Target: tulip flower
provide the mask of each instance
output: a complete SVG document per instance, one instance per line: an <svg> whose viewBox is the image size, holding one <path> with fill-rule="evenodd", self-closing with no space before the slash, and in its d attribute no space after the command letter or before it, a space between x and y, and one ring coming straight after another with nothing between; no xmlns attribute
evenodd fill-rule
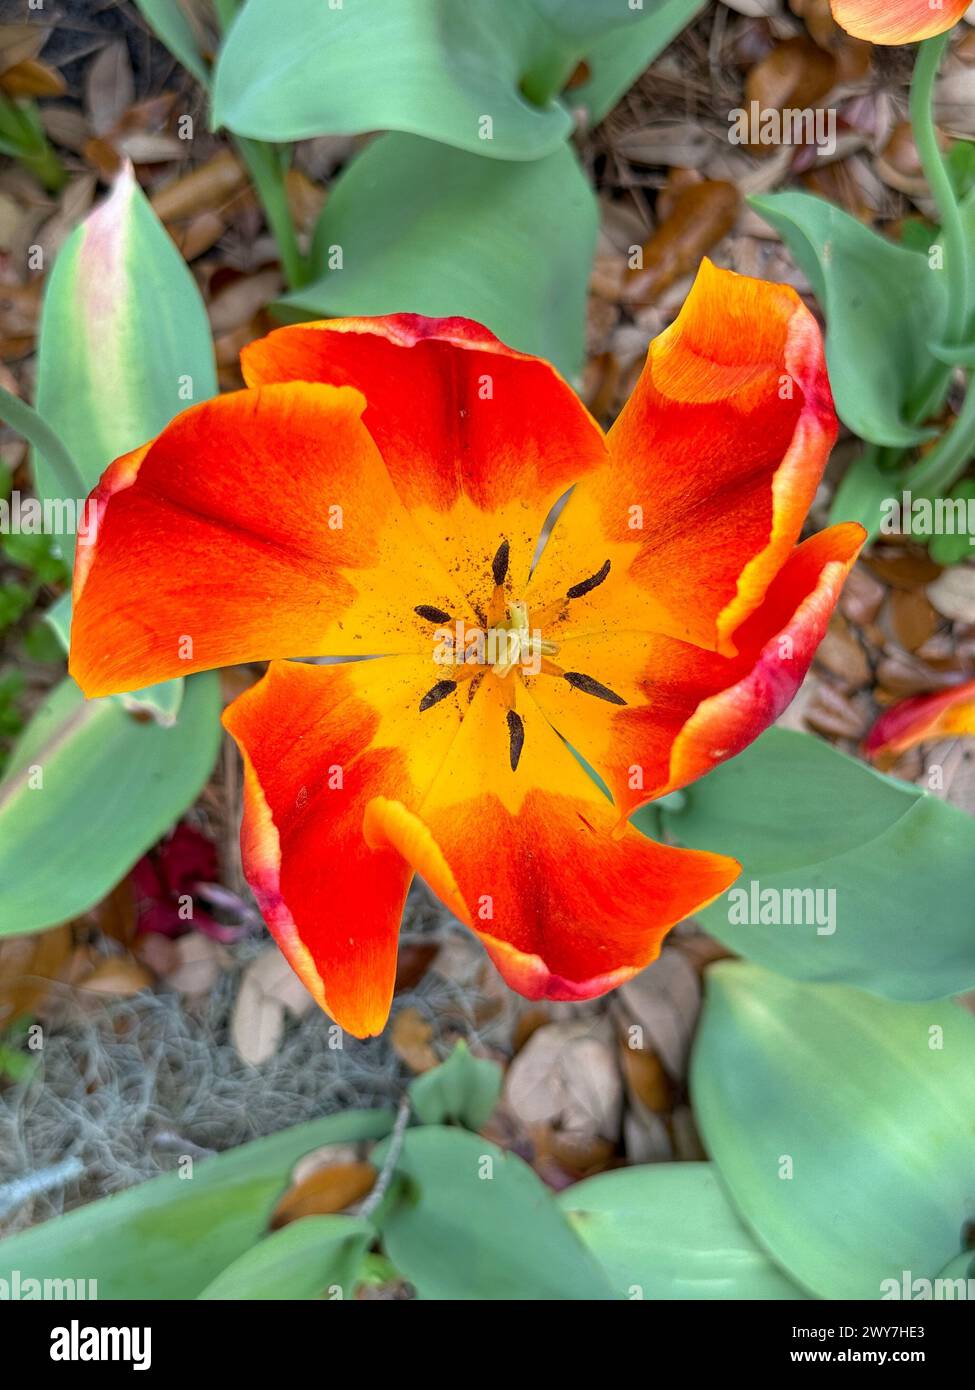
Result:
<svg viewBox="0 0 975 1390"><path fill-rule="evenodd" d="M890 767L901 754L920 743L975 733L975 679L934 694L909 698L890 707L876 721L864 742L863 750L866 756L883 767Z"/></svg>
<svg viewBox="0 0 975 1390"><path fill-rule="evenodd" d="M835 21L852 36L880 45L900 45L923 40L944 33L955 25L969 8L970 0L832 0L832 11Z"/></svg>
<svg viewBox="0 0 975 1390"><path fill-rule="evenodd" d="M667 929L725 891L740 869L732 858L656 844L627 823L635 807L691 781L742 749L785 709L805 674L865 533L844 523L796 544L837 431L818 325L793 291L704 265L678 320L652 343L640 383L607 437L550 365L507 347L475 322L404 315L283 327L243 351L244 390L187 409L154 440L112 464L93 494L96 540L77 554L70 671L91 697L222 665L270 659L265 677L227 708L224 722L242 752L246 787L242 842L245 871L271 932L318 1003L347 1030L363 1037L382 1030L391 1003L401 909L414 872L478 935L509 985L530 998L577 1000L607 992L655 959ZM572 489L537 559L547 517ZM601 774L613 800L587 774L573 750Z"/></svg>

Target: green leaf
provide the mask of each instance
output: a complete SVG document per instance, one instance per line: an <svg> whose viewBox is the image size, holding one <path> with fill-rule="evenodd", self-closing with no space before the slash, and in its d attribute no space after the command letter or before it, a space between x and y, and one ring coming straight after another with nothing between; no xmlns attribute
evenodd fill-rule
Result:
<svg viewBox="0 0 975 1390"><path fill-rule="evenodd" d="M315 281L282 301L289 318L384 314L401 311L476 319L514 348L550 359L567 375L578 369L583 356L586 289L597 229L595 197L568 146L543 160L507 166L408 135L391 134L374 141L349 167L334 187L316 230L313 254ZM342 268L326 269L341 253Z"/></svg>
<svg viewBox="0 0 975 1390"><path fill-rule="evenodd" d="M36 406L44 421L66 442L80 470L84 486L90 490L112 460L153 438L181 410L216 393L217 385L209 326L203 302L189 270L127 168L119 178L110 197L73 232L62 248L47 282L41 322ZM43 455L35 455L35 485L42 498L60 498L63 492ZM73 549L74 536L64 537L66 549Z"/></svg>
<svg viewBox="0 0 975 1390"><path fill-rule="evenodd" d="M960 563L964 559L975 554L975 534L968 529L967 524L953 534L936 535L931 538L928 546L931 557L937 564L947 567ZM956 484L948 495L947 501L964 503L963 517L967 520L972 504L975 500L975 478L966 478Z"/></svg>
<svg viewBox="0 0 975 1390"><path fill-rule="evenodd" d="M879 466L871 450L855 459L842 478L833 499L830 510L830 524L848 521L858 521L868 532L868 543L880 533L886 510L884 503L897 496L902 485L900 476Z"/></svg>
<svg viewBox="0 0 975 1390"><path fill-rule="evenodd" d="M584 82L563 94L562 100L573 112L581 108L585 112L586 124L590 128L602 120L642 73L693 20L706 6L708 0L664 0L653 9L631 12L634 20L624 27L608 28L586 45L584 56L590 74ZM619 9L617 0L613 0L613 7Z"/></svg>
<svg viewBox="0 0 975 1390"><path fill-rule="evenodd" d="M472 1130L479 1130L486 1124L498 1100L502 1084L501 1068L492 1061L473 1057L464 1041L459 1040L445 1063L415 1078L409 1087L413 1112L422 1124L432 1125L450 1122L461 1124Z"/></svg>
<svg viewBox="0 0 975 1390"><path fill-rule="evenodd" d="M779 1264L812 1293L823 1298L880 1299L885 1279L900 1279L906 1269L918 1277L934 1278L963 1245L963 1229L975 1213L975 1017L953 1003L902 1004L879 999L845 986L802 985L746 962L722 962L708 971L706 1004L692 1062L692 1100L703 1140L738 1211ZM892 898L908 877L903 870L887 887Z"/></svg>
<svg viewBox="0 0 975 1390"><path fill-rule="evenodd" d="M200 51L196 36L178 0L136 0L137 7L157 36L184 67L207 89L209 83L209 69Z"/></svg>
<svg viewBox="0 0 975 1390"><path fill-rule="evenodd" d="M266 1233L269 1218L298 1158L322 1145L378 1138L389 1132L393 1117L388 1110L352 1111L308 1122L192 1165L191 1176L167 1174L0 1241L0 1277L9 1280L17 1269L22 1279L53 1277L97 1280L99 1299L193 1299Z"/></svg>
<svg viewBox="0 0 975 1390"><path fill-rule="evenodd" d="M943 275L931 268L926 256L888 241L836 206L812 195L792 191L750 198L751 204L780 234L814 288L827 321L826 351L837 411L846 425L862 438L878 445L907 447L927 437L930 432L911 426L905 411L933 363L926 343L941 336L946 317L947 299Z"/></svg>
<svg viewBox="0 0 975 1390"><path fill-rule="evenodd" d="M34 408L0 387L0 418L18 432L43 457L52 485L58 490L51 495L60 498L72 498L86 489L79 469L61 440ZM4 474L4 483L10 482L10 474ZM35 470L37 466L37 454L35 454Z"/></svg>
<svg viewBox="0 0 975 1390"><path fill-rule="evenodd" d="M71 918L95 905L191 804L209 776L219 750L221 701L218 676L209 673L189 679L180 720L171 728L132 717L115 698L86 701L75 683L68 678L47 697L13 751L0 786L0 935L31 933Z"/></svg>
<svg viewBox="0 0 975 1390"><path fill-rule="evenodd" d="M556 1200L582 1240L598 1259L619 1298L660 1300L773 1300L806 1298L755 1242L731 1207L711 1163L685 1162L637 1166L603 1173L567 1188Z"/></svg>
<svg viewBox="0 0 975 1390"><path fill-rule="evenodd" d="M522 1160L463 1130L431 1126L408 1131L395 1169L405 1180L406 1194L388 1207L382 1219L383 1242L390 1258L421 1298L447 1300L602 1300L614 1297L602 1271L570 1227L542 1182ZM381 1167L383 1145L372 1160Z"/></svg>
<svg viewBox="0 0 975 1390"><path fill-rule="evenodd" d="M341 1215L311 1215L291 1223L261 1240L224 1269L197 1297L203 1300L310 1300L326 1294L330 1300L352 1297L363 1257L376 1234L370 1223Z"/></svg>
<svg viewBox="0 0 975 1390"><path fill-rule="evenodd" d="M223 43L215 71L214 120L242 135L283 143L321 134L352 134L381 129L407 132L483 155L503 159L535 159L552 152L566 139L572 126L566 110L556 103L535 107L520 92L520 80L553 46L554 33L534 8L517 0L372 0L335 8L320 0L290 0L286 24L282 22L279 0L248 0ZM396 202L386 206L387 219Z"/></svg>
<svg viewBox="0 0 975 1390"><path fill-rule="evenodd" d="M740 859L744 871L730 891L698 915L707 930L733 951L796 979L845 982L899 1000L937 999L975 987L975 934L972 930L972 904L975 900L975 819L921 789L883 775L810 735L772 728L743 753L686 790L685 810L664 816L669 832L689 848L716 850ZM779 921L762 923L763 912Z"/></svg>

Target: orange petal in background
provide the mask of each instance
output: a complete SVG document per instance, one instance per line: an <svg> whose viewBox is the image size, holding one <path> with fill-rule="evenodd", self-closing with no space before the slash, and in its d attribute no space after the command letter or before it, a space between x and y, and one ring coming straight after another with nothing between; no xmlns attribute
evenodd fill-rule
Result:
<svg viewBox="0 0 975 1390"><path fill-rule="evenodd" d="M887 709L874 724L863 745L863 754L883 767L890 767L903 752L920 743L955 736L975 734L975 679L941 692L904 700Z"/></svg>
<svg viewBox="0 0 975 1390"><path fill-rule="evenodd" d="M929 38L947 31L960 21L970 4L970 0L908 0L832 0L832 14L837 23L854 37L882 45L901 45Z"/></svg>

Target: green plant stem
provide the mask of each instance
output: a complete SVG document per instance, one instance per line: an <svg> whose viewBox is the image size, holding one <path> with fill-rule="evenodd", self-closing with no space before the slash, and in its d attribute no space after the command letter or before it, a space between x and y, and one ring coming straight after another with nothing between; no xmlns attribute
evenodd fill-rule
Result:
<svg viewBox="0 0 975 1390"><path fill-rule="evenodd" d="M964 219L939 144L933 113L934 83L951 33L946 33L920 43L911 89L910 106L913 135L923 169L939 215L945 252L948 295L948 310L945 325L945 346L954 346L963 342L966 330L969 295L969 260ZM944 400L951 378L951 368L938 363L930 372L909 412L912 422L922 423L938 410Z"/></svg>
<svg viewBox="0 0 975 1390"><path fill-rule="evenodd" d="M307 264L299 249L276 147L263 142L237 136L235 142L246 164L278 247L282 266L290 289L295 289L308 282L309 273Z"/></svg>
<svg viewBox="0 0 975 1390"><path fill-rule="evenodd" d="M35 409L4 389L0 387L0 419L6 422L45 457L55 475L62 498L80 500L85 498L90 490L85 484L80 470L61 440Z"/></svg>
<svg viewBox="0 0 975 1390"><path fill-rule="evenodd" d="M930 452L903 476L904 486L919 495L935 498L943 495L961 475L975 454L975 390L970 379L962 408L956 420Z"/></svg>

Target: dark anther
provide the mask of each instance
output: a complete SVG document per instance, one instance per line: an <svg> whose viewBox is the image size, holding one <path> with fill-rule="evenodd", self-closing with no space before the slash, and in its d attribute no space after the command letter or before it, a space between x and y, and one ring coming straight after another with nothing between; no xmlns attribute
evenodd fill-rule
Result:
<svg viewBox="0 0 975 1390"><path fill-rule="evenodd" d="M420 605L414 608L414 612L421 618L432 623L445 624L451 622L451 616L442 610L433 606L427 605Z"/></svg>
<svg viewBox="0 0 975 1390"><path fill-rule="evenodd" d="M599 571L587 579L567 589L567 598L572 599L580 598L589 593L601 584L607 577L610 571L610 561L607 559Z"/></svg>
<svg viewBox="0 0 975 1390"><path fill-rule="evenodd" d="M510 743L510 763L512 772L516 771L523 751L525 736L524 725L521 716L513 710L508 710L507 715L507 721Z"/></svg>
<svg viewBox="0 0 975 1390"><path fill-rule="evenodd" d="M508 572L510 548L508 540L504 539L501 543L492 562L492 571L495 584L499 586L503 584Z"/></svg>
<svg viewBox="0 0 975 1390"><path fill-rule="evenodd" d="M578 672L565 672L564 677L572 687L582 692L620 706L626 705L626 701L612 690L589 676Z"/></svg>
<svg viewBox="0 0 975 1390"><path fill-rule="evenodd" d="M419 706L421 712L427 710L451 694L456 688L456 682L449 680L440 680L423 697Z"/></svg>

